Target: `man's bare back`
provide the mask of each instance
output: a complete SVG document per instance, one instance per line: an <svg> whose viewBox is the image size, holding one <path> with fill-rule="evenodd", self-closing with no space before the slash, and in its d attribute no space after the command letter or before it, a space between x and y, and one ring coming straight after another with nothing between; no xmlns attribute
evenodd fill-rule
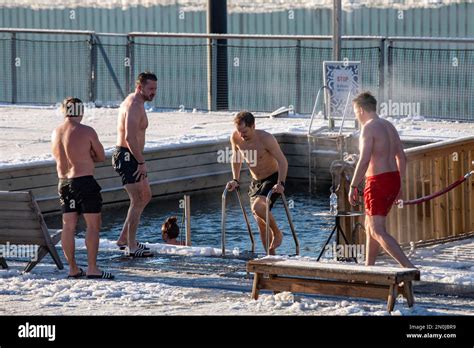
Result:
<svg viewBox="0 0 474 348"><path fill-rule="evenodd" d="M124 100L120 107L119 112L117 126L117 146L129 148L135 157L140 157L145 145L145 133L148 126L148 119L144 107L143 101L137 100L136 94L132 93Z"/></svg>
<svg viewBox="0 0 474 348"><path fill-rule="evenodd" d="M259 180L265 178L278 171L278 163L274 156L270 153L273 142L269 141L272 136L270 133L262 130L255 130L255 135L252 140L244 141L239 135L238 131L234 131L232 135L232 141L238 149L245 160L250 164L249 168L252 176L255 180ZM250 158L251 156L255 156L255 158ZM257 155L250 155L253 153Z"/></svg>
<svg viewBox="0 0 474 348"><path fill-rule="evenodd" d="M66 119L65 122L57 127L53 132L52 137L52 149L53 155L57 163L58 178L73 178L90 175L94 174L94 162L103 160L103 149L99 142L97 134L94 129L88 126L75 122Z"/></svg>
<svg viewBox="0 0 474 348"><path fill-rule="evenodd" d="M369 165L365 176L371 176L383 173L397 171L398 169L396 159L397 152L402 145L398 133L393 125L389 121L379 118L374 118L366 123L363 127L362 134L360 140L361 143L365 141L367 147L367 142L372 143L372 150Z"/></svg>

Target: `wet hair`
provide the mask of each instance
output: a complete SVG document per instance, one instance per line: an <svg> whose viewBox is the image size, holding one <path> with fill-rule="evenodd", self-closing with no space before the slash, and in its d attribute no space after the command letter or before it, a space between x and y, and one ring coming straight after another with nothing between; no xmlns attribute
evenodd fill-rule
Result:
<svg viewBox="0 0 474 348"><path fill-rule="evenodd" d="M61 111L65 116L66 117L80 117L84 115L84 107L83 103L79 98L71 97L66 97L61 104Z"/></svg>
<svg viewBox="0 0 474 348"><path fill-rule="evenodd" d="M164 241L165 239L165 233L167 234L169 239L173 239L178 237L179 233L179 227L177 223L177 217L173 216L166 219L165 223L162 226L162 237Z"/></svg>
<svg viewBox="0 0 474 348"><path fill-rule="evenodd" d="M250 127L254 125L255 123L255 118L252 113L251 113L247 111L239 111L241 112L237 113L234 119L234 123L235 125L239 125L243 123L246 125L244 126Z"/></svg>
<svg viewBox="0 0 474 348"><path fill-rule="evenodd" d="M140 73L137 78L136 83L137 87L139 85L145 86L148 80L154 81L157 81L157 77L154 73L146 71L141 73Z"/></svg>
<svg viewBox="0 0 474 348"><path fill-rule="evenodd" d="M371 112L376 112L377 102L375 98L370 92L366 91L359 94L353 99L353 103L360 107L366 111Z"/></svg>

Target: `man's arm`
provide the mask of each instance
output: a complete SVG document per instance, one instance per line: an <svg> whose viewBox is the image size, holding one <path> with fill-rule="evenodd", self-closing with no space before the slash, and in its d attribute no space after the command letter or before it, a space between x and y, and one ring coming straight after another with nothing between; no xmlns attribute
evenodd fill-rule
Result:
<svg viewBox="0 0 474 348"><path fill-rule="evenodd" d="M394 138L396 139L397 145L397 151L395 156L396 158L397 165L400 175L402 182L406 172L406 168L407 158L403 148L403 146L399 136L398 132L395 127L391 124L390 125L394 134ZM401 185L400 190L395 200L395 204L397 204L400 199L402 199L403 189L403 185Z"/></svg>
<svg viewBox="0 0 474 348"><path fill-rule="evenodd" d="M125 139L128 148L132 154L139 163L144 163L145 160L142 154L142 150L139 145L137 135L139 131L139 127L140 119L139 114L140 112L137 106L132 105L126 113L125 116Z"/></svg>
<svg viewBox="0 0 474 348"><path fill-rule="evenodd" d="M66 155L62 146L60 134L59 136L58 132L56 128L52 133L51 140L51 148L52 154L56 162L56 168L59 179L60 178L66 177L69 170L69 163L67 159Z"/></svg>
<svg viewBox="0 0 474 348"><path fill-rule="evenodd" d="M100 141L96 132L92 127L91 129L91 156L94 162L101 162L105 161L105 152L103 146Z"/></svg>
<svg viewBox="0 0 474 348"><path fill-rule="evenodd" d="M288 168L288 164L287 160L280 147L276 139L273 135L269 134L269 135L264 137L265 141L264 140L265 147L273 157L274 157L278 164L278 184L281 182L285 182L287 175Z"/></svg>
<svg viewBox="0 0 474 348"><path fill-rule="evenodd" d="M360 144L360 156L357 164L355 170L351 183L351 187L349 193L349 201L351 205L356 205L358 199L357 194L355 194L354 188L359 186L365 175L370 163L373 147L373 143L374 139L370 128L364 127L361 132L359 144Z"/></svg>

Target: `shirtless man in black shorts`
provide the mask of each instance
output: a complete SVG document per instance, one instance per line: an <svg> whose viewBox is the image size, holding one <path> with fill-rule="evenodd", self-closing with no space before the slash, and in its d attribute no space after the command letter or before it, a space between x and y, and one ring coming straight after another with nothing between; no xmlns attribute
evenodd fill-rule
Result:
<svg viewBox="0 0 474 348"><path fill-rule="evenodd" d="M55 129L52 134L52 152L55 159L59 183L58 188L63 216L63 226L61 238L62 246L65 256L69 264L69 278L79 278L87 275L87 278L114 279L113 275L108 272L103 272L97 267L96 262L99 244L99 233L101 226L101 209L102 205L101 188L93 177L95 167L94 162L103 162L105 158L104 149L98 138L97 134L93 128L81 124L84 109L80 99L69 97L64 100L61 108L65 117L64 122ZM87 226L86 237L86 243L88 258L88 264L87 273L77 266L75 258L75 232L78 219L81 214L83 215Z"/></svg>
<svg viewBox="0 0 474 348"><path fill-rule="evenodd" d="M142 212L151 199L151 191L147 176L147 168L143 154L145 142L145 133L148 126L148 120L144 106L145 101L152 101L156 94L157 88L157 78L152 72L139 73L136 83L136 90L123 101L119 110L117 130L117 146L112 158L112 164L117 173L121 176L123 184L130 198L130 206L117 244L121 250L127 250L129 256L136 257L148 257L153 255L145 245L136 241L136 235Z"/></svg>
<svg viewBox="0 0 474 348"><path fill-rule="evenodd" d="M257 222L264 247L267 251L266 238L266 197L272 189L274 193L271 197L271 208L279 195L284 192L284 186L288 168L288 163L277 141L273 135L265 131L255 129L255 118L250 112L242 111L237 114L234 120L236 129L231 136L230 140L232 145L232 170L234 179L227 184L228 191L232 191L239 186L239 182L241 167L243 160L248 161L252 180L249 190L252 212ZM274 255L276 248L280 246L282 242L283 234L279 229L271 212L269 216L271 239L270 237L269 254Z"/></svg>

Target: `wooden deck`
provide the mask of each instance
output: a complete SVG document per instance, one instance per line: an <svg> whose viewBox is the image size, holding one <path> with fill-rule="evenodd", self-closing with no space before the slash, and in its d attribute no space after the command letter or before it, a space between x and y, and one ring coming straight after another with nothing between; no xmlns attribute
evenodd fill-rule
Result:
<svg viewBox="0 0 474 348"><path fill-rule="evenodd" d="M401 268L344 264L333 264L296 260L289 260L274 258L265 258L247 262L247 271L255 273L252 291L252 298L257 300L260 290L286 291L300 293L324 294L334 296L345 296L387 300L387 311L391 312L394 307L396 298L400 295L406 298L409 307L414 306L414 299L412 281L421 279L419 270Z"/></svg>

